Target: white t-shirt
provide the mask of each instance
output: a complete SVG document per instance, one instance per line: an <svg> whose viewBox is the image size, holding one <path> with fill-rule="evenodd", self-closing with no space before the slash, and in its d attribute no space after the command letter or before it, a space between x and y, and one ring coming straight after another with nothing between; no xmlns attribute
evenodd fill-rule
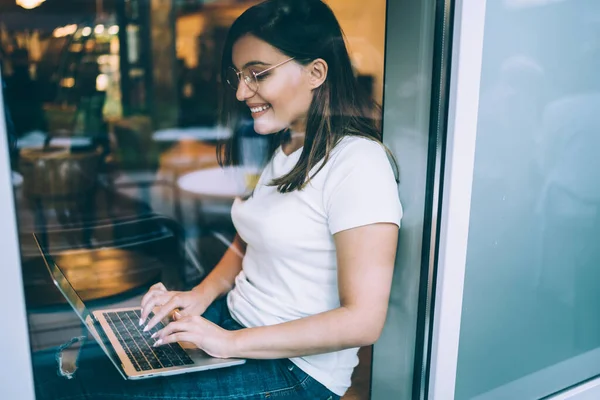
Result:
<svg viewBox="0 0 600 400"><path fill-rule="evenodd" d="M333 150L329 161L302 191L280 194L275 186L267 186L274 177L279 177L289 172L299 160L302 148L287 156L279 147L263 172L252 196L246 200L236 199L232 208L232 219L239 235L247 244L242 270L236 278L234 287L228 296L228 307L233 317L246 328L278 324L338 308L340 304L338 291L336 251L333 236L337 232L374 223L387 222L400 225L402 210L392 167L382 146L368 139L356 137L344 137ZM351 383L351 374L358 361L357 348L335 352L290 359L301 369L336 394L343 395Z"/></svg>

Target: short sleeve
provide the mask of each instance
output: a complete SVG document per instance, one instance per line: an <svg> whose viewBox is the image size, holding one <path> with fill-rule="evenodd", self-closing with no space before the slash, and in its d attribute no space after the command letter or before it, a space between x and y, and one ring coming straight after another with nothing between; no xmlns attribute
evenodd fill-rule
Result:
<svg viewBox="0 0 600 400"><path fill-rule="evenodd" d="M348 143L340 143L341 149L330 159L331 165L324 186L323 199L329 227L331 234L357 227L377 223L393 223L399 227L403 212L398 193L398 188L392 166L383 147L379 143L363 138L354 138Z"/></svg>

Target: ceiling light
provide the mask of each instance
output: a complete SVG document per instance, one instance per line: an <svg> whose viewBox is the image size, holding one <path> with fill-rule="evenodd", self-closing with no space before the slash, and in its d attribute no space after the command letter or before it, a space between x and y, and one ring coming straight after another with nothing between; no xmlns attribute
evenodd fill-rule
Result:
<svg viewBox="0 0 600 400"><path fill-rule="evenodd" d="M20 6L25 9L32 9L37 7L42 4L45 0L16 0L16 4Z"/></svg>

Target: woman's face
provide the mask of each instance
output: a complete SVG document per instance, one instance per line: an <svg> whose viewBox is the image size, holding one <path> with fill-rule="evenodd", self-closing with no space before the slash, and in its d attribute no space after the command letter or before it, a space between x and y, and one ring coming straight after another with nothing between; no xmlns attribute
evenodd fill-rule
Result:
<svg viewBox="0 0 600 400"><path fill-rule="evenodd" d="M258 80L259 87L256 93L249 89L243 81L239 83L235 98L249 106L254 122L254 130L260 134L272 134L287 128L302 132L304 131L307 113L313 97L310 76L305 67L292 60L273 69L260 76ZM266 42L251 35L246 35L237 40L233 47L232 59L235 69L239 71L246 70L258 73L289 59L290 58Z"/></svg>

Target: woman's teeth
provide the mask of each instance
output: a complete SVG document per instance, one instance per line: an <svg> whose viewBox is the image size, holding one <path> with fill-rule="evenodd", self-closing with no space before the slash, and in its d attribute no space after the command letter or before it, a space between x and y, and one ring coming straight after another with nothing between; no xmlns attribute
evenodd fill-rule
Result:
<svg viewBox="0 0 600 400"><path fill-rule="evenodd" d="M250 109L252 113L257 113L261 112L270 108L270 105L263 105L265 106L255 107L251 107Z"/></svg>

